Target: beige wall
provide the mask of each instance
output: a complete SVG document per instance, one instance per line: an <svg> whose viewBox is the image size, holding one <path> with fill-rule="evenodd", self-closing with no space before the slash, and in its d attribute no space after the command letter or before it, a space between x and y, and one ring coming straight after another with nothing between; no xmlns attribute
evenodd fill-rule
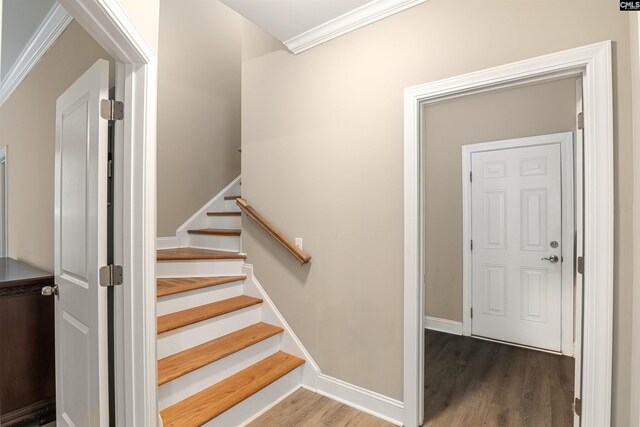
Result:
<svg viewBox="0 0 640 427"><path fill-rule="evenodd" d="M111 59L108 55L75 21L65 31L28 76L0 109L0 144L7 144L8 196L8 248L9 256L26 261L49 271L53 271L53 214L54 192L55 112L56 99L82 74L100 58Z"/></svg>
<svg viewBox="0 0 640 427"><path fill-rule="evenodd" d="M575 129L576 101L575 79L564 79L548 83L458 98L427 105L423 110L424 138L426 142L425 158L426 224L426 315L456 321L462 321L462 280L463 276L462 263L463 245L462 236L462 214L461 147L468 144L560 132L571 131Z"/></svg>
<svg viewBox="0 0 640 427"><path fill-rule="evenodd" d="M160 0L119 0L120 3L147 42L154 52L158 52L158 38L159 18Z"/></svg>
<svg viewBox="0 0 640 427"><path fill-rule="evenodd" d="M633 192L629 44L629 17L610 1L573 2L432 0L295 56L285 51L281 44L251 24L246 25L242 88L242 150L243 195L290 237L303 237L306 250L313 256L310 266L302 267L253 225L247 223L242 243L264 287L325 373L402 400L403 236L403 91L405 87L609 39L614 40L615 130L615 294L614 298L613 425L628 426L631 355L632 236L632 200Z"/></svg>
<svg viewBox="0 0 640 427"><path fill-rule="evenodd" d="M240 173L240 130L241 38L242 22L240 16L218 1L178 0L161 0L158 78L158 236L174 236L177 228Z"/></svg>

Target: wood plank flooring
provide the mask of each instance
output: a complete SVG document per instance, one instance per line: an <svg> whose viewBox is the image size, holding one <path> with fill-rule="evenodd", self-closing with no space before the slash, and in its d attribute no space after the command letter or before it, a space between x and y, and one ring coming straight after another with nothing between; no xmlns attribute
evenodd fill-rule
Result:
<svg viewBox="0 0 640 427"><path fill-rule="evenodd" d="M304 389L299 389L290 396L254 421L247 427L330 427L392 427L393 425L360 411L323 396Z"/></svg>
<svg viewBox="0 0 640 427"><path fill-rule="evenodd" d="M572 415L574 359L471 338L458 336L432 331L426 331L425 374L425 427L570 427L574 424ZM391 424L317 394L301 389L251 423L249 427L310 427L315 426L348 427L391 427Z"/></svg>
<svg viewBox="0 0 640 427"><path fill-rule="evenodd" d="M490 342L468 337L464 337L432 331L426 331L425 374L425 427L448 426L466 426L569 427L574 424L572 416L574 359L567 357Z"/></svg>

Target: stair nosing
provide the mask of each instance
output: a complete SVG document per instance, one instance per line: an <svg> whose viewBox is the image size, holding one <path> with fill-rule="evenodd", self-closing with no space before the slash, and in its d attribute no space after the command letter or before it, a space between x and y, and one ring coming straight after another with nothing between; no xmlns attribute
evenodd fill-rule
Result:
<svg viewBox="0 0 640 427"><path fill-rule="evenodd" d="M183 400L160 411L160 415L167 427L179 425L182 427L199 426L212 420L294 371L305 363L304 359L278 350L278 352L242 370ZM207 408L211 408L210 402L212 394L218 391L224 392L224 397L219 399L217 407L209 413L204 412ZM254 376L253 371L258 370L264 365L269 365L273 361L279 362L260 376ZM241 384L238 388L228 391L223 388L235 382ZM188 408L175 414L169 413L179 411L183 405ZM246 378L253 376L252 380L242 385ZM191 415L191 421L182 419L186 415ZM173 416L167 420L169 415ZM203 402L198 402L201 398ZM249 391L254 388L253 392Z"/></svg>
<svg viewBox="0 0 640 427"><path fill-rule="evenodd" d="M240 236L242 229L223 229L205 228L203 229L193 229L187 230L188 234L214 235L223 236Z"/></svg>
<svg viewBox="0 0 640 427"><path fill-rule="evenodd" d="M231 275L227 276L217 276L195 277L175 277L159 278L156 281L159 288L159 282L163 280L177 280L175 281L190 279L199 279L203 282L200 284L195 283L192 285L176 286L166 291L161 292L157 291L157 298L169 296L200 289L231 283L238 281L243 281L247 279L247 275ZM214 283L207 283L207 281L212 282Z"/></svg>
<svg viewBox="0 0 640 427"><path fill-rule="evenodd" d="M244 295L234 297L210 303L164 315L157 318L157 333L158 335L185 327L194 324L240 310L264 303L262 299ZM164 319L175 318L179 314L185 317L187 312L195 313L201 311L208 314L199 316L195 316L187 321L178 322L174 325L161 327L160 323ZM218 312L213 310L212 307L221 306L223 302L230 303L228 302L234 300L244 300L245 302ZM210 310L205 309L210 307Z"/></svg>
<svg viewBox="0 0 640 427"><path fill-rule="evenodd" d="M227 251L198 248L187 247L183 248L158 249L156 255L156 262L173 262L196 261L233 260L242 260L246 259L246 254L242 254L234 251ZM178 250L180 249L198 249L196 250L206 251L199 256L195 255L186 257L181 257L175 256L169 257L159 258L160 253L164 251L174 250ZM209 256L206 255L208 251ZM215 255L211 254L215 252Z"/></svg>
<svg viewBox="0 0 640 427"><path fill-rule="evenodd" d="M222 216L241 216L241 212L237 211L237 212L226 211L224 212L207 212L207 216L215 217L218 216L224 217Z"/></svg>
<svg viewBox="0 0 640 427"><path fill-rule="evenodd" d="M158 361L158 386L162 385L223 359L284 332L284 328L263 322L259 322L238 330L166 357ZM189 357L192 362L194 358L193 353L208 347L207 353L210 357L198 356L199 361L183 371L173 373L173 375L161 374L163 364L172 363L178 363L181 358ZM251 331L251 336L240 343L226 343L239 335L240 336ZM215 346L224 346L225 351L213 356L210 354L216 352Z"/></svg>

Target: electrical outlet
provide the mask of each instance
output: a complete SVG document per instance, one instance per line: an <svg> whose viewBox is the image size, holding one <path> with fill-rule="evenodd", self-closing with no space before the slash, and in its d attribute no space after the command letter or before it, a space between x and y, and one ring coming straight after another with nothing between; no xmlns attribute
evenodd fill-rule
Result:
<svg viewBox="0 0 640 427"><path fill-rule="evenodd" d="M298 248L302 250L303 248L303 238L296 237L295 240L295 244Z"/></svg>

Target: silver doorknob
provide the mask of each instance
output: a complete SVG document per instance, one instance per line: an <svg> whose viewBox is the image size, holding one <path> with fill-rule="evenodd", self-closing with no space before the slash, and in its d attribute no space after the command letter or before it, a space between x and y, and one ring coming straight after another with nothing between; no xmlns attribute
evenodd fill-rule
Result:
<svg viewBox="0 0 640 427"><path fill-rule="evenodd" d="M42 288L41 293L44 296L58 295L58 285L53 285L55 286L46 286Z"/></svg>
<svg viewBox="0 0 640 427"><path fill-rule="evenodd" d="M546 260L552 263L557 263L559 261L559 257L555 255L551 255L553 256L542 258L540 259L542 260Z"/></svg>

